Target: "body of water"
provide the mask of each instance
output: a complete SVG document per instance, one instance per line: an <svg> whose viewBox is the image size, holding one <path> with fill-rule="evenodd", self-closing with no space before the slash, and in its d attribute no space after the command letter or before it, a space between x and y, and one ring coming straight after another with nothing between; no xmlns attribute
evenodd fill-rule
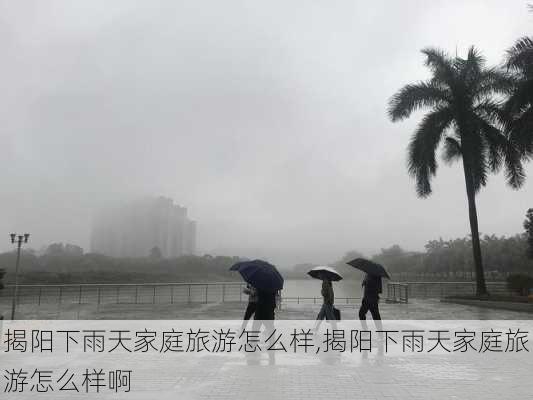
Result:
<svg viewBox="0 0 533 400"><path fill-rule="evenodd" d="M321 287L322 281L315 279L290 279L285 281L282 295L286 297L321 297ZM353 297L357 298L362 297L361 282L356 280L342 280L338 282L333 282L333 288L336 297Z"/></svg>

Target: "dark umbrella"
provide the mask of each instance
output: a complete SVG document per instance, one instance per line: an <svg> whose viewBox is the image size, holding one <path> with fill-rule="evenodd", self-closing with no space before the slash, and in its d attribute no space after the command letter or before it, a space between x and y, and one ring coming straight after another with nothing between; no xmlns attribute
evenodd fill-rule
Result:
<svg viewBox="0 0 533 400"><path fill-rule="evenodd" d="M274 292L283 288L284 279L274 266L262 260L255 260L251 261L246 261L237 263L232 266L230 270L239 272L245 281L257 289L270 292Z"/></svg>
<svg viewBox="0 0 533 400"><path fill-rule="evenodd" d="M308 271L308 275L309 275L314 278L319 279L327 279L331 281L339 281L343 279L341 275L333 268L326 266L318 266Z"/></svg>
<svg viewBox="0 0 533 400"><path fill-rule="evenodd" d="M350 265L371 275L383 277L390 279L390 277L382 265L381 265L369 260L361 258L358 258L346 263Z"/></svg>

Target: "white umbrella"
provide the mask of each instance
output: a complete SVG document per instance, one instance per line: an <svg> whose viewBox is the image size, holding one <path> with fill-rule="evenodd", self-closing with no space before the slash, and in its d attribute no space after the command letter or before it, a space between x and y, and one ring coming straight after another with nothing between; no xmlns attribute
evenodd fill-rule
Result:
<svg viewBox="0 0 533 400"><path fill-rule="evenodd" d="M328 266L317 266L310 270L308 273L311 277L318 279L327 279L333 281L339 281L344 278L333 268Z"/></svg>

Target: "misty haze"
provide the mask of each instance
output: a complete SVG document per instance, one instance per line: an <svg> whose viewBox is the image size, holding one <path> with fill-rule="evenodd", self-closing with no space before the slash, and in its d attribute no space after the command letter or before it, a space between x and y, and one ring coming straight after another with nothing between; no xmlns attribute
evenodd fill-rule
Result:
<svg viewBox="0 0 533 400"><path fill-rule="evenodd" d="M464 57L470 45L477 45L491 65L502 63L505 50L530 27L532 16L519 0L508 2L404 2L400 4L337 2L333 4L269 2L253 6L231 1L220 4L192 2L36 2L0 2L0 40L4 55L1 75L3 191L0 199L2 232L30 230L34 249L57 242L70 242L89 250L92 220L99 209L144 196L167 196L188 209L198 223L197 253L266 258L286 267L301 262L328 263L355 249L370 256L395 243L408 250L422 250L429 239L465 237L470 232L461 165L439 168L431 198L419 200L406 170L406 147L419 117L394 125L387 117L387 99L402 86L428 77L420 49L433 45ZM477 198L481 233L511 236L522 231L522 222L533 197L529 180L519 192L505 188L502 176L492 176ZM484 23L473 26L464 22L481 16ZM11 249L7 239L0 248Z"/></svg>
<svg viewBox="0 0 533 400"><path fill-rule="evenodd" d="M0 0L0 331L1 387L6 398L61 397L61 390L87 398L168 399L429 399L496 400L531 397L533 314L533 1L524 0L284 0L253 1L239 0Z"/></svg>
<svg viewBox="0 0 533 400"><path fill-rule="evenodd" d="M94 1L86 2L0 1L0 41L4 56L0 73L3 189L0 199L0 229L6 236L0 244L0 267L9 291L21 283L31 296L56 287L56 298L63 300L63 285L78 291L77 304L83 304L84 285L209 284L235 284L233 295L243 301L242 285L250 280L235 265L257 259L279 269L286 280L284 298L317 302L322 277L331 272L339 296L348 304L363 295L365 267L351 260L367 259L383 268L380 276L390 280L379 291L392 302L408 300L402 295L516 295L526 302L533 268L533 198L530 159L533 147L529 118L528 34L533 15L522 0L471 2L349 2L272 2L251 5L241 0L219 3L195 2ZM197 286L201 300L227 300L226 287ZM174 288L153 289L152 303L174 301ZM137 303L140 295L117 286L116 303L122 303L121 290ZM334 269L312 277L316 266ZM102 292L93 291L90 298L100 304ZM196 298L190 286L183 287L189 300ZM419 281L443 286L416 286Z"/></svg>

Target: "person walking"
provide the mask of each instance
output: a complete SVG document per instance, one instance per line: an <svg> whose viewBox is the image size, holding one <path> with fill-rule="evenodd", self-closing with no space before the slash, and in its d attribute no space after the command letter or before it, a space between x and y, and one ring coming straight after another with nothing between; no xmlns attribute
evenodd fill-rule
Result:
<svg viewBox="0 0 533 400"><path fill-rule="evenodd" d="M371 314L374 321L380 321L381 317L379 311L378 302L379 304L379 295L382 291L382 286L381 277L374 275L366 274L366 275L362 283L364 290L362 302L361 306L359 310L359 318L361 321L365 321L367 312L370 311Z"/></svg>
<svg viewBox="0 0 533 400"><path fill-rule="evenodd" d="M314 329L315 333L317 331L323 319L326 319L327 321L331 321L334 329L336 328L336 318L334 310L334 293L332 284L331 280L324 277L322 280L322 285L321 294L323 298L323 303L319 312L316 319L316 323Z"/></svg>
<svg viewBox="0 0 533 400"><path fill-rule="evenodd" d="M256 332L262 332L262 339L261 341L267 349L267 340L273 333L275 331L274 326L277 291L266 291L257 289L257 301L252 330ZM275 351L267 351L270 366L275 364ZM263 325L265 329L261 329Z"/></svg>
<svg viewBox="0 0 533 400"><path fill-rule="evenodd" d="M317 316L317 320L324 320L322 319L331 320L336 320L333 308L334 302L334 293L331 280L327 279L322 279L322 285L321 294L323 298L323 303L321 308Z"/></svg>
<svg viewBox="0 0 533 400"><path fill-rule="evenodd" d="M274 326L273 320L275 319L276 297L276 292L268 291L261 290L257 289L257 299L253 327L253 331L259 331L263 324L267 330L266 332L272 333Z"/></svg>

